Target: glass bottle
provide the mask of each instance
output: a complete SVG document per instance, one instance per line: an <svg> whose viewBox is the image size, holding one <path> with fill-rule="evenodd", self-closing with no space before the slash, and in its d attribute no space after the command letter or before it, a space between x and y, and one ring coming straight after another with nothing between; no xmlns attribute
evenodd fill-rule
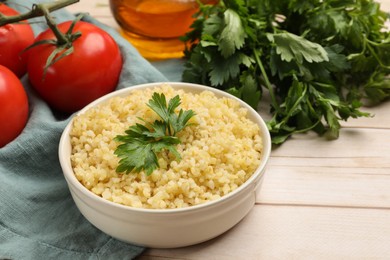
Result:
<svg viewBox="0 0 390 260"><path fill-rule="evenodd" d="M140 52L142 56L150 60L155 60L171 58L179 58L183 56L184 44L179 38L189 31L190 27L194 20L193 16L199 8L197 0L111 0L109 1L112 14L120 26L122 36L131 42L136 49ZM219 0L201 0L206 4L214 4Z"/></svg>

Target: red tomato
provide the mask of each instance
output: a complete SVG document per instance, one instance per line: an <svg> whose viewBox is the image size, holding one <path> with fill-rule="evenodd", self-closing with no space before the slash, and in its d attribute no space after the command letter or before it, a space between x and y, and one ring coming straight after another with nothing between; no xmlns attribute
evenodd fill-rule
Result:
<svg viewBox="0 0 390 260"><path fill-rule="evenodd" d="M10 70L4 66L0 65L0 147L4 146L10 142L18 136L25 126L28 118L28 110L29 112L28 99L26 93L18 77Z"/></svg>
<svg viewBox="0 0 390 260"><path fill-rule="evenodd" d="M23 23L8 24L0 27L0 64L8 68L12 71L19 77L20 77L26 73L26 55L22 51L32 44L34 40L34 34L32 29L30 25L25 22ZM19 13L13 9L5 5L0 3L0 13L9 16L14 15L18 15Z"/></svg>
<svg viewBox="0 0 390 260"><path fill-rule="evenodd" d="M48 44L39 45L28 50L28 73L31 84L48 104L59 111L66 112L73 112L78 110L97 98L114 90L117 84L122 66L122 57L118 46L112 37L103 30L92 24L80 21L76 24L73 31L75 32L79 31L82 35L77 39L73 43L74 50L72 54L62 58L48 68L44 77L44 70L46 62L51 53L55 50L56 46ZM35 43L46 39L55 39L53 32L48 29L36 37ZM68 21L57 25L61 32L66 32L70 26L72 22Z"/></svg>

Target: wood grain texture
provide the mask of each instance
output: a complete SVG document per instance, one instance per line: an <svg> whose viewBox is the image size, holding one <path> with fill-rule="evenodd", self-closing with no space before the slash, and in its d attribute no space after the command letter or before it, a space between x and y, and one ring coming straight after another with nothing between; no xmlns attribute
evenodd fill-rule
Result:
<svg viewBox="0 0 390 260"><path fill-rule="evenodd" d="M221 236L206 243L186 248L168 250L148 249L140 259L223 259L311 259L323 260L336 259L388 259L388 249L390 245L390 227L389 223L390 217L390 211L386 210L321 207L258 205L250 213L240 224Z"/></svg>
<svg viewBox="0 0 390 260"><path fill-rule="evenodd" d="M257 194L255 206L248 216L231 230L217 238L199 245L176 249L149 249L138 259L280 259L390 259L390 101L377 106L364 108L365 111L372 113L374 117L354 119L342 123L343 127L339 139L330 141L311 133L295 136L279 147L274 148L262 185ZM108 0L82 0L68 8L71 12L87 12L104 23L119 29L109 10ZM390 0L381 0L382 9L390 11ZM262 105L259 109L261 115L267 118L267 105Z"/></svg>

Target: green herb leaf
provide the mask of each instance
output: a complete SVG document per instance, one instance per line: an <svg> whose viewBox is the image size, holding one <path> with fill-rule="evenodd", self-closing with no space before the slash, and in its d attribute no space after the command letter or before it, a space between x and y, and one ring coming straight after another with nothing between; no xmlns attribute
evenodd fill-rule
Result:
<svg viewBox="0 0 390 260"><path fill-rule="evenodd" d="M219 49L223 57L228 58L244 45L244 41L246 37L246 34L243 28L240 17L235 11L231 9L227 9L224 13L224 18L225 26L221 33L219 41Z"/></svg>
<svg viewBox="0 0 390 260"><path fill-rule="evenodd" d="M317 63L329 60L326 50L320 45L316 43L309 41L302 37L286 32L275 34L266 34L269 40L276 45L276 53L280 55L282 60L289 62L295 59L300 65L305 60L310 63L315 62Z"/></svg>
<svg viewBox="0 0 390 260"><path fill-rule="evenodd" d="M125 131L126 135L117 135L114 140L121 143L114 152L120 159L116 171L125 173L145 171L146 175L150 175L153 171L159 167L158 158L158 154L165 150L173 154L177 160L182 159L175 146L182 141L175 135L189 125L189 120L196 114L191 110L185 111L181 109L177 115L174 110L181 104L180 98L178 95L171 99L167 104L165 94L153 93L152 97L147 104L151 109L159 115L162 120L156 120L151 124L144 119L138 118L146 124L144 125L137 123Z"/></svg>
<svg viewBox="0 0 390 260"><path fill-rule="evenodd" d="M283 143L293 134L308 131L314 131L321 135L326 134L330 137L337 139L341 125L340 121L370 115L359 110L364 99L376 104L390 97L390 33L386 28L387 15L374 0L345 0L341 1L297 0L286 1L222 0L216 5L202 5L191 31L186 37L189 46L185 53L186 59L183 81L205 84L227 91L242 99L255 108L265 95L269 95L271 120L267 122L274 143Z"/></svg>

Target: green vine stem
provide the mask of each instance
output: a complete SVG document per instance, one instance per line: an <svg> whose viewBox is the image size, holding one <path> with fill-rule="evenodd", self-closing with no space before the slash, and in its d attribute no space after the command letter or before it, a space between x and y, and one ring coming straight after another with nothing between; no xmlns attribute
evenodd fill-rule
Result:
<svg viewBox="0 0 390 260"><path fill-rule="evenodd" d="M46 20L48 26L52 31L56 37L57 39L57 44L60 45L65 45L69 43L69 41L65 35L59 30L56 24L56 23L50 14L50 10L43 4L39 5L35 5L34 4L33 9L38 9L42 10L44 16Z"/></svg>
<svg viewBox="0 0 390 260"><path fill-rule="evenodd" d="M7 16L0 13L0 26L1 26L12 23L20 22L24 20L26 20L37 17L45 16L45 9L49 13L60 9L75 3L79 2L79 0L58 0L60 1L56 1L42 4L33 5L33 8L28 12L13 16Z"/></svg>
<svg viewBox="0 0 390 260"><path fill-rule="evenodd" d="M52 52L47 59L46 64L44 68L43 79L44 80L46 75L47 69L52 65L61 59L69 55L74 52L73 42L82 35L80 32L73 32L74 25L83 17L83 13L77 16L66 33L61 32L58 27L56 22L50 14L50 13L54 11L75 3L80 1L78 0L58 0L58 1L46 3L38 4L33 4L32 8L29 12L18 15L12 16L6 16L0 13L0 26L6 25L6 24L19 22L37 17L44 16L47 24L49 28L54 34L56 39L47 39L35 42L23 51L26 51L39 45L46 44L50 44L55 46L55 48Z"/></svg>

